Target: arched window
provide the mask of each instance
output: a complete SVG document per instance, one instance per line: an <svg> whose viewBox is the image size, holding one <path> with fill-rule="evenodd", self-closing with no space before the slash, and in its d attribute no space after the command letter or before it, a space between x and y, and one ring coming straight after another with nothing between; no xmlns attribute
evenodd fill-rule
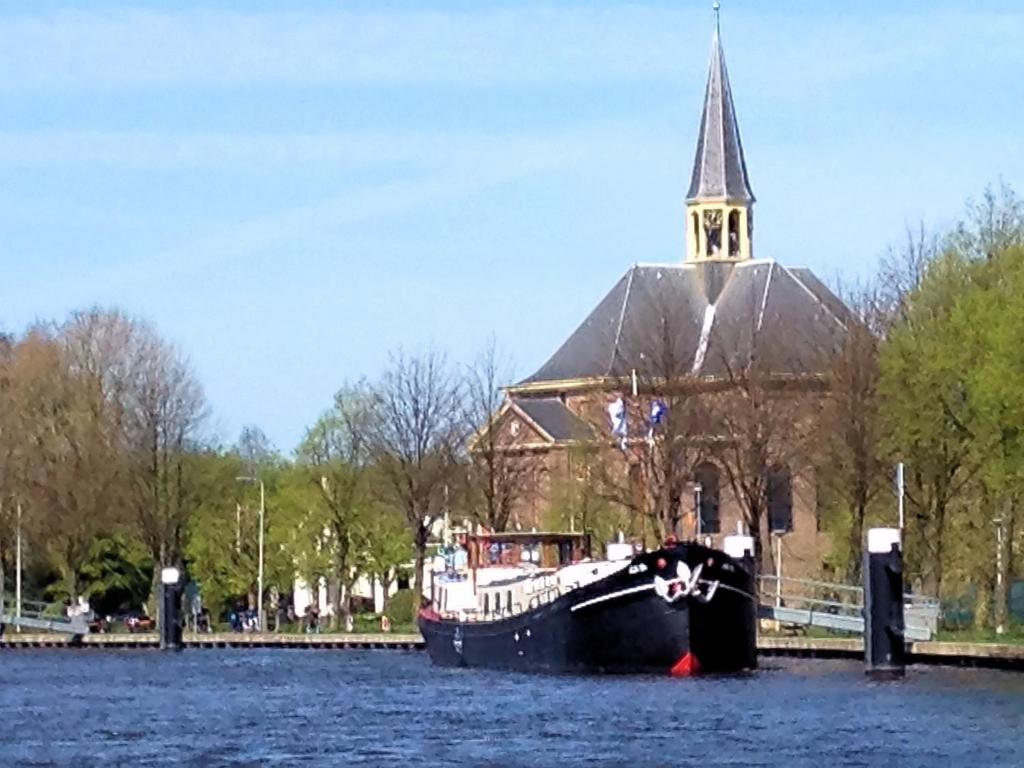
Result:
<svg viewBox="0 0 1024 768"><path fill-rule="evenodd" d="M704 462L696 467L694 478L700 489L699 498L700 529L703 534L719 533L721 529L719 508L720 480L720 474L717 466L709 462Z"/></svg>
<svg viewBox="0 0 1024 768"><path fill-rule="evenodd" d="M740 230L739 211L735 209L729 213L728 220L728 249L730 257L738 257L740 254Z"/></svg>
<svg viewBox="0 0 1024 768"><path fill-rule="evenodd" d="M768 517L770 530L774 532L789 532L793 530L792 494L792 482L790 470L786 466L776 465L769 469L767 479L767 495Z"/></svg>
<svg viewBox="0 0 1024 768"><path fill-rule="evenodd" d="M706 241L706 256L711 257L717 256L721 250L722 244L723 214L721 210L716 209L704 211L704 225Z"/></svg>
<svg viewBox="0 0 1024 768"><path fill-rule="evenodd" d="M692 215L692 219L694 240L694 247L696 255L700 255L700 227L698 214L695 211Z"/></svg>

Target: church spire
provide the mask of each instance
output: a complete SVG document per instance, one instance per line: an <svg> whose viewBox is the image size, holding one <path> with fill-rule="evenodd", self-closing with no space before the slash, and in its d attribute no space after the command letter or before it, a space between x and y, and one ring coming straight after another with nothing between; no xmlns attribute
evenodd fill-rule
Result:
<svg viewBox="0 0 1024 768"><path fill-rule="evenodd" d="M688 230L688 259L695 260L712 258L735 260L750 258L751 214L755 199L750 186L730 84L720 37L718 2L715 6L715 30L713 35L709 71L695 158L687 201L689 225Z"/></svg>

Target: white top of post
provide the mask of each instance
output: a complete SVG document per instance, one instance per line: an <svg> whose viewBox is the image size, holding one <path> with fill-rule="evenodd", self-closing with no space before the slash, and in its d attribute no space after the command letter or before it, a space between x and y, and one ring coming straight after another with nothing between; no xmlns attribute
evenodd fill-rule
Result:
<svg viewBox="0 0 1024 768"><path fill-rule="evenodd" d="M730 535L725 537L723 548L726 554L735 559L742 559L748 551L753 556L754 548L754 541L752 537L744 535Z"/></svg>
<svg viewBox="0 0 1024 768"><path fill-rule="evenodd" d="M868 530L867 537L867 544L868 552L874 554L886 554L892 551L893 544L901 550L901 534L899 530L894 528L874 528Z"/></svg>

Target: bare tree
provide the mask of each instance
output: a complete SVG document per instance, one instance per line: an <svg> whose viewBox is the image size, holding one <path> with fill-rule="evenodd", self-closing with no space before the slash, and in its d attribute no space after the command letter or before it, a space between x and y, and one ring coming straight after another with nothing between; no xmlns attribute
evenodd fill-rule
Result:
<svg viewBox="0 0 1024 768"><path fill-rule="evenodd" d="M107 423L117 456L117 465L127 523L134 527L149 550L155 564L153 588L154 595L160 567L180 563L188 519L193 508L186 490L187 458L197 441L208 410L203 393L187 361L172 345L161 339L147 323L119 312L95 309L74 314L61 330L72 370L94 384L94 402L102 404L106 415L96 414Z"/></svg>
<svg viewBox="0 0 1024 768"><path fill-rule="evenodd" d="M376 388L375 404L377 416L369 440L370 451L384 477L393 502L402 510L411 533L415 550L413 619L418 611L423 592L423 575L427 545L433 523L441 518L446 504L446 491L466 469L458 452L464 443L464 388L451 371L444 356L433 349L419 356L413 356L401 351L391 356L390 364Z"/></svg>
<svg viewBox="0 0 1024 768"><path fill-rule="evenodd" d="M684 526L683 520L691 517L689 501L694 488L694 471L706 452L705 432L707 425L702 417L700 383L695 371L695 342L691 309L681 301L678 293L666 279L634 286L640 310L625 316L614 367L620 375L621 388L611 399L622 399L627 407L628 436L611 451L609 442L593 467L600 495L606 500L627 509L641 522L640 537L645 540L649 529L657 543L670 536L696 535L696 519Z"/></svg>
<svg viewBox="0 0 1024 768"><path fill-rule="evenodd" d="M994 259L1013 248L1024 245L1024 200L1018 197L1010 184L1002 180L997 187L990 186L984 191L981 200L969 200L967 204L967 214L948 239L948 247L970 259Z"/></svg>
<svg viewBox="0 0 1024 768"><path fill-rule="evenodd" d="M128 403L126 437L131 485L131 506L139 532L159 567L181 563L185 534L193 508L186 486L190 481L188 456L199 442L207 411L204 395L188 364L174 348L159 339L144 325L138 331L143 337L139 350L137 379Z"/></svg>
<svg viewBox="0 0 1024 768"><path fill-rule="evenodd" d="M467 432L475 432L469 443L471 463L469 475L471 510L477 521L491 531L504 531L509 527L517 503L530 491L534 476L542 461L530 452L517 449L502 438L496 418L506 400L500 388L502 384L511 380L511 366L500 356L493 337L466 373L465 414Z"/></svg>
<svg viewBox="0 0 1024 768"><path fill-rule="evenodd" d="M874 318L881 323L883 331L893 324L904 319L908 310L908 299L921 283L929 267L941 252L942 244L940 237L927 231L922 221L915 230L907 227L903 247L890 247L879 263L878 284L880 288L878 295L878 311Z"/></svg>
<svg viewBox="0 0 1024 768"><path fill-rule="evenodd" d="M879 388L880 371L879 360L882 328L880 299L876 288L867 287L846 292L845 301L851 311L844 343L833 357L828 372L828 394L823 398L818 430L817 472L822 490L849 518L842 561L846 564L846 579L859 582L863 532L869 510L876 498L886 487L886 472L882 442L884 437Z"/></svg>

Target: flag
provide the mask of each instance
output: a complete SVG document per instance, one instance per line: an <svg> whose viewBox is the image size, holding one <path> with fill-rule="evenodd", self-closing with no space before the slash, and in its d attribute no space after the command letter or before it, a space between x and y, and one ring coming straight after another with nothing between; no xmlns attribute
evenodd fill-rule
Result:
<svg viewBox="0 0 1024 768"><path fill-rule="evenodd" d="M625 450L628 433L628 420L626 404L621 396L608 406L608 413L611 425L611 430L613 434L621 438L621 448Z"/></svg>
<svg viewBox="0 0 1024 768"><path fill-rule="evenodd" d="M661 400L654 400L651 405L649 420L649 425L648 438L653 439L655 428L663 422L668 412L668 406Z"/></svg>

